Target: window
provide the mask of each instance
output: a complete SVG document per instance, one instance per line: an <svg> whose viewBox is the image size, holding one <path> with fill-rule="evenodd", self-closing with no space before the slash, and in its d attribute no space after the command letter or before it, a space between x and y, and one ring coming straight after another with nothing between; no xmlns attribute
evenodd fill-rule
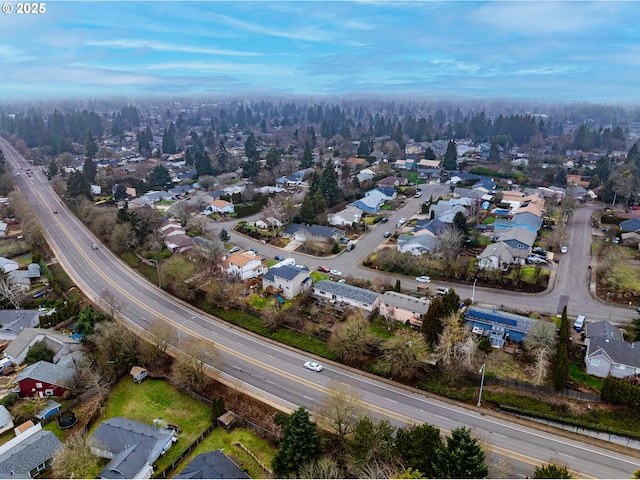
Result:
<svg viewBox="0 0 640 480"><path fill-rule="evenodd" d="M37 382L36 384L36 388L42 388L43 386L44 385L40 382Z"/></svg>
<svg viewBox="0 0 640 480"><path fill-rule="evenodd" d="M45 391L45 395L49 396L53 396L54 394L54 393L53 389L46 389Z"/></svg>
<svg viewBox="0 0 640 480"><path fill-rule="evenodd" d="M625 365L617 364L615 366L616 369L625 370Z"/></svg>
<svg viewBox="0 0 640 480"><path fill-rule="evenodd" d="M590 361L590 365L595 366L595 367L599 366L600 362L600 360L598 359L591 359Z"/></svg>

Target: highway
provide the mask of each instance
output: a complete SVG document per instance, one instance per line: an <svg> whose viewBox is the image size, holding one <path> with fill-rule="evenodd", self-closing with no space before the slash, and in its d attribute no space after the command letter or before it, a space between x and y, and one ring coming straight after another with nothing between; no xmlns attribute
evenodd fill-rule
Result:
<svg viewBox="0 0 640 480"><path fill-rule="evenodd" d="M162 319L180 330L176 348L189 336L198 336L213 341L221 356L219 378L226 383L272 404L290 410L302 404L311 410L321 403L332 382L345 382L357 388L364 405L376 418L387 418L397 425L415 422L427 422L447 431L462 425L471 427L475 434L491 445L492 453L506 459L511 466L510 477L526 477L532 474L535 466L553 459L561 459L581 478L629 478L640 466L640 461L637 457L499 419L480 409L461 407L394 384L373 378L324 360L325 368L321 373L306 371L302 363L311 357L303 353L271 343L213 318L170 296L134 272L101 244L59 201L42 172L36 170L31 179L23 174L16 177L17 184L43 222L48 239L57 259L84 293L99 304L104 305L105 291L116 298L122 317L135 328L143 331L153 320ZM4 140L0 140L8 165L17 173L19 166L28 167L26 161ZM101 247L97 250L90 248L94 243Z"/></svg>

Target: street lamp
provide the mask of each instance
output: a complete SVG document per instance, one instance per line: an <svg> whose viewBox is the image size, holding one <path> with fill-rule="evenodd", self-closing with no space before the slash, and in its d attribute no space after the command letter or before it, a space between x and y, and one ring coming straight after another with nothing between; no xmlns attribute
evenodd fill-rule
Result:
<svg viewBox="0 0 640 480"><path fill-rule="evenodd" d="M473 306L475 299L475 291L476 285L478 278L479 277L476 277L473 284L472 291L471 303Z"/></svg>
<svg viewBox="0 0 640 480"><path fill-rule="evenodd" d="M611 292L607 292L607 302L609 302L609 297L610 299Z"/></svg>
<svg viewBox="0 0 640 480"><path fill-rule="evenodd" d="M157 272L158 283L158 287L161 288L161 280L159 266L159 261L157 260L152 259L148 259L149 262L151 262L155 263Z"/></svg>
<svg viewBox="0 0 640 480"><path fill-rule="evenodd" d="M486 365L487 364L483 364L478 372L482 374L478 401L477 404L478 407L481 407L482 392L483 388Z"/></svg>
<svg viewBox="0 0 640 480"><path fill-rule="evenodd" d="M190 317L190 319L183 321L178 328L178 332L179 348L181 348L181 332L182 328L185 324L187 321L192 320L196 318L194 314L193 316Z"/></svg>

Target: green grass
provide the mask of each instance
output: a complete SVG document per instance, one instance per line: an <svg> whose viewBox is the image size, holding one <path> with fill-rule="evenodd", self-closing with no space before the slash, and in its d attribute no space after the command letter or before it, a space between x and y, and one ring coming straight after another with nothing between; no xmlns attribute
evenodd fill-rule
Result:
<svg viewBox="0 0 640 480"><path fill-rule="evenodd" d="M573 362L569 364L569 370L570 378L575 382L581 384L587 385L599 392L601 391L602 386L603 382L602 379L597 378L587 374L584 370L582 365Z"/></svg>
<svg viewBox="0 0 640 480"><path fill-rule="evenodd" d="M262 463L270 467L271 462L277 451L265 441L261 439L248 430L242 429L234 429L228 432L221 428L216 428L176 469L171 475L175 475L179 473L199 454L220 449L222 449L226 455L230 455L247 474L252 478L268 478L269 474L263 470L251 456L235 444L239 442L260 459Z"/></svg>
<svg viewBox="0 0 640 480"><path fill-rule="evenodd" d="M75 285L71 279L66 273L60 264L55 264L48 266L53 276L58 282L63 291L67 292Z"/></svg>
<svg viewBox="0 0 640 480"><path fill-rule="evenodd" d="M130 252L124 252L121 256L122 260L126 262L127 264L133 268L137 268L139 263L139 259L138 258L134 253Z"/></svg>
<svg viewBox="0 0 640 480"><path fill-rule="evenodd" d="M376 318L371 323L369 329L370 332L377 337L383 339L387 339L393 337L394 333L394 329L390 332L388 331L386 322L380 318Z"/></svg>
<svg viewBox="0 0 640 480"><path fill-rule="evenodd" d="M489 218L489 216L485 218L485 220L481 223L484 225L490 225L495 223L496 217L490 216Z"/></svg>
<svg viewBox="0 0 640 480"><path fill-rule="evenodd" d="M328 274L316 271L313 271L309 274L313 281L313 283L317 283L318 281L323 280L329 279L329 275Z"/></svg>
<svg viewBox="0 0 640 480"><path fill-rule="evenodd" d="M120 416L148 424L153 426L153 420L160 418L181 427L178 442L162 457L158 459L156 471L160 471L174 461L187 446L205 430L210 423L210 408L175 388L163 380L148 379L136 385L128 374L118 381L112 390L109 396L103 419ZM89 433L93 434L98 425L97 421L91 428Z"/></svg>
<svg viewBox="0 0 640 480"><path fill-rule="evenodd" d="M257 310L261 310L265 308L274 304L274 298L272 297L267 298L261 297L257 294L253 294L248 301L248 305Z"/></svg>

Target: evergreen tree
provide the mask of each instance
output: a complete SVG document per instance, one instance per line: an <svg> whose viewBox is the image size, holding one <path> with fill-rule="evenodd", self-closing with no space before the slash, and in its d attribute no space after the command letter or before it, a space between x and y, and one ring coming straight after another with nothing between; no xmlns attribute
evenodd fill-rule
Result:
<svg viewBox="0 0 640 480"><path fill-rule="evenodd" d="M562 314L559 335L559 339L553 373L553 383L556 390L563 390L566 386L569 366L568 355L569 323L567 317L567 307L565 306Z"/></svg>
<svg viewBox="0 0 640 480"><path fill-rule="evenodd" d="M163 165L156 165L150 173L147 179L147 182L151 188L165 189L171 184L171 180L169 172L167 168Z"/></svg>
<svg viewBox="0 0 640 480"><path fill-rule="evenodd" d="M401 292L401 283L400 279L397 279L394 287L394 291L397 292Z"/></svg>
<svg viewBox="0 0 640 480"><path fill-rule="evenodd" d="M257 148L257 141L252 133L250 133L245 143L245 154L249 160L259 160L259 154Z"/></svg>
<svg viewBox="0 0 640 480"><path fill-rule="evenodd" d="M206 152L202 151L196 151L194 157L194 164L196 171L197 177L209 175L213 175L214 171L209 158Z"/></svg>
<svg viewBox="0 0 640 480"><path fill-rule="evenodd" d="M469 233L469 229L465 215L460 211L455 214L453 221L453 225L455 228L466 236Z"/></svg>
<svg viewBox="0 0 640 480"><path fill-rule="evenodd" d="M320 187L329 207L332 207L339 203L342 199L342 191L338 182L338 177L332 160L331 159L326 162L320 180Z"/></svg>
<svg viewBox="0 0 640 480"><path fill-rule="evenodd" d="M224 171L227 165L229 153L227 151L223 140L220 140L219 147L216 156L218 163L218 164L223 171Z"/></svg>
<svg viewBox="0 0 640 480"><path fill-rule="evenodd" d="M220 232L219 237L222 242L228 242L230 238L230 236L226 229L223 228Z"/></svg>
<svg viewBox="0 0 640 480"><path fill-rule="evenodd" d="M321 190L317 190L313 196L312 201L312 205L314 213L314 224L318 220L320 216L326 211L327 207L327 203L323 194Z"/></svg>
<svg viewBox="0 0 640 480"><path fill-rule="evenodd" d="M85 158L93 160L97 157L98 149L97 141L93 134L91 129L89 128L86 133L84 145L85 151Z"/></svg>
<svg viewBox="0 0 640 480"><path fill-rule="evenodd" d="M499 155L499 151L497 142L494 139L491 143L488 155L488 161L491 162L498 162L500 159Z"/></svg>
<svg viewBox="0 0 640 480"><path fill-rule="evenodd" d="M301 169L310 168L313 164L313 159L312 148L310 142L307 140L305 143L304 149L302 157L300 164Z"/></svg>
<svg viewBox="0 0 640 480"><path fill-rule="evenodd" d="M74 197L83 196L91 199L91 190L90 185L85 178L82 172L78 171L74 171L70 176L67 181L67 190L70 197Z"/></svg>
<svg viewBox="0 0 640 480"><path fill-rule="evenodd" d="M97 167L95 161L87 157L84 162L83 169L82 173L85 179L90 183L94 183L97 171Z"/></svg>
<svg viewBox="0 0 640 480"><path fill-rule="evenodd" d="M55 160L53 159L49 162L48 167L48 174L49 178L56 176L59 172L58 166Z"/></svg>
<svg viewBox="0 0 640 480"><path fill-rule="evenodd" d="M443 166L445 170L453 171L457 169L457 150L455 142L452 138L448 143L447 147L443 162Z"/></svg>
<svg viewBox="0 0 640 480"><path fill-rule="evenodd" d="M308 191L303 200L300 210L299 215L303 223L315 223L316 214L314 206L309 192ZM319 192L319 190L316 191Z"/></svg>
<svg viewBox="0 0 640 480"><path fill-rule="evenodd" d="M114 199L117 200L122 200L126 198L127 197L126 190L126 185L121 183L116 185L116 188L114 192Z"/></svg>
<svg viewBox="0 0 640 480"><path fill-rule="evenodd" d="M162 143L162 152L166 154L175 154L177 151L176 143L175 139L173 135L169 129L164 129ZM173 126L173 123L170 125Z"/></svg>
<svg viewBox="0 0 640 480"><path fill-rule="evenodd" d="M531 479L569 479L573 478L566 466L553 463L535 467L535 471Z"/></svg>
<svg viewBox="0 0 640 480"><path fill-rule="evenodd" d="M459 312L460 308L460 298L457 294L454 289L450 288L442 297L442 302L444 307L445 315L443 316L447 316L454 313Z"/></svg>
<svg viewBox="0 0 640 480"><path fill-rule="evenodd" d="M446 309L440 297L435 297L431 302L427 311L423 316L421 329L425 340L429 346L433 347L438 343L438 339L444 328L442 321L447 314Z"/></svg>
<svg viewBox="0 0 640 480"><path fill-rule="evenodd" d="M275 167L279 164L281 159L281 155L279 151L274 147L271 147L266 156L266 166L271 169Z"/></svg>
<svg viewBox="0 0 640 480"><path fill-rule="evenodd" d="M394 455L394 438L395 429L389 421L384 421L374 424L368 416L364 416L358 421L354 427L352 435L348 438L347 445L347 450L358 466L362 467L370 463L375 463L388 464Z"/></svg>
<svg viewBox="0 0 640 480"><path fill-rule="evenodd" d="M435 153L433 149L431 147L427 147L424 154L424 158L428 160L434 160L437 158Z"/></svg>
<svg viewBox="0 0 640 480"><path fill-rule="evenodd" d="M321 457L321 440L318 432L316 423L310 420L309 412L302 406L293 412L283 429L283 437L278 451L272 462L272 467L275 475L281 479L297 472L301 465L315 459Z"/></svg>
<svg viewBox="0 0 640 480"><path fill-rule="evenodd" d="M435 478L452 478L465 479L486 478L489 472L488 468L485 462L486 455L479 442L471 434L471 429L464 427L458 427L452 431L450 436L447 437L445 443L441 448L437 450L434 461L432 462L433 474Z"/></svg>
<svg viewBox="0 0 640 480"><path fill-rule="evenodd" d="M260 166L259 161L257 157L251 157L243 164L243 177L247 178L252 180L256 178L260 170Z"/></svg>
<svg viewBox="0 0 640 480"><path fill-rule="evenodd" d="M437 451L443 447L439 428L429 424L425 423L419 425L414 425L397 430L394 449L396 454L401 460L403 465L414 470L418 470L422 474L422 478L434 478L435 473L433 472L432 463L435 457Z"/></svg>

